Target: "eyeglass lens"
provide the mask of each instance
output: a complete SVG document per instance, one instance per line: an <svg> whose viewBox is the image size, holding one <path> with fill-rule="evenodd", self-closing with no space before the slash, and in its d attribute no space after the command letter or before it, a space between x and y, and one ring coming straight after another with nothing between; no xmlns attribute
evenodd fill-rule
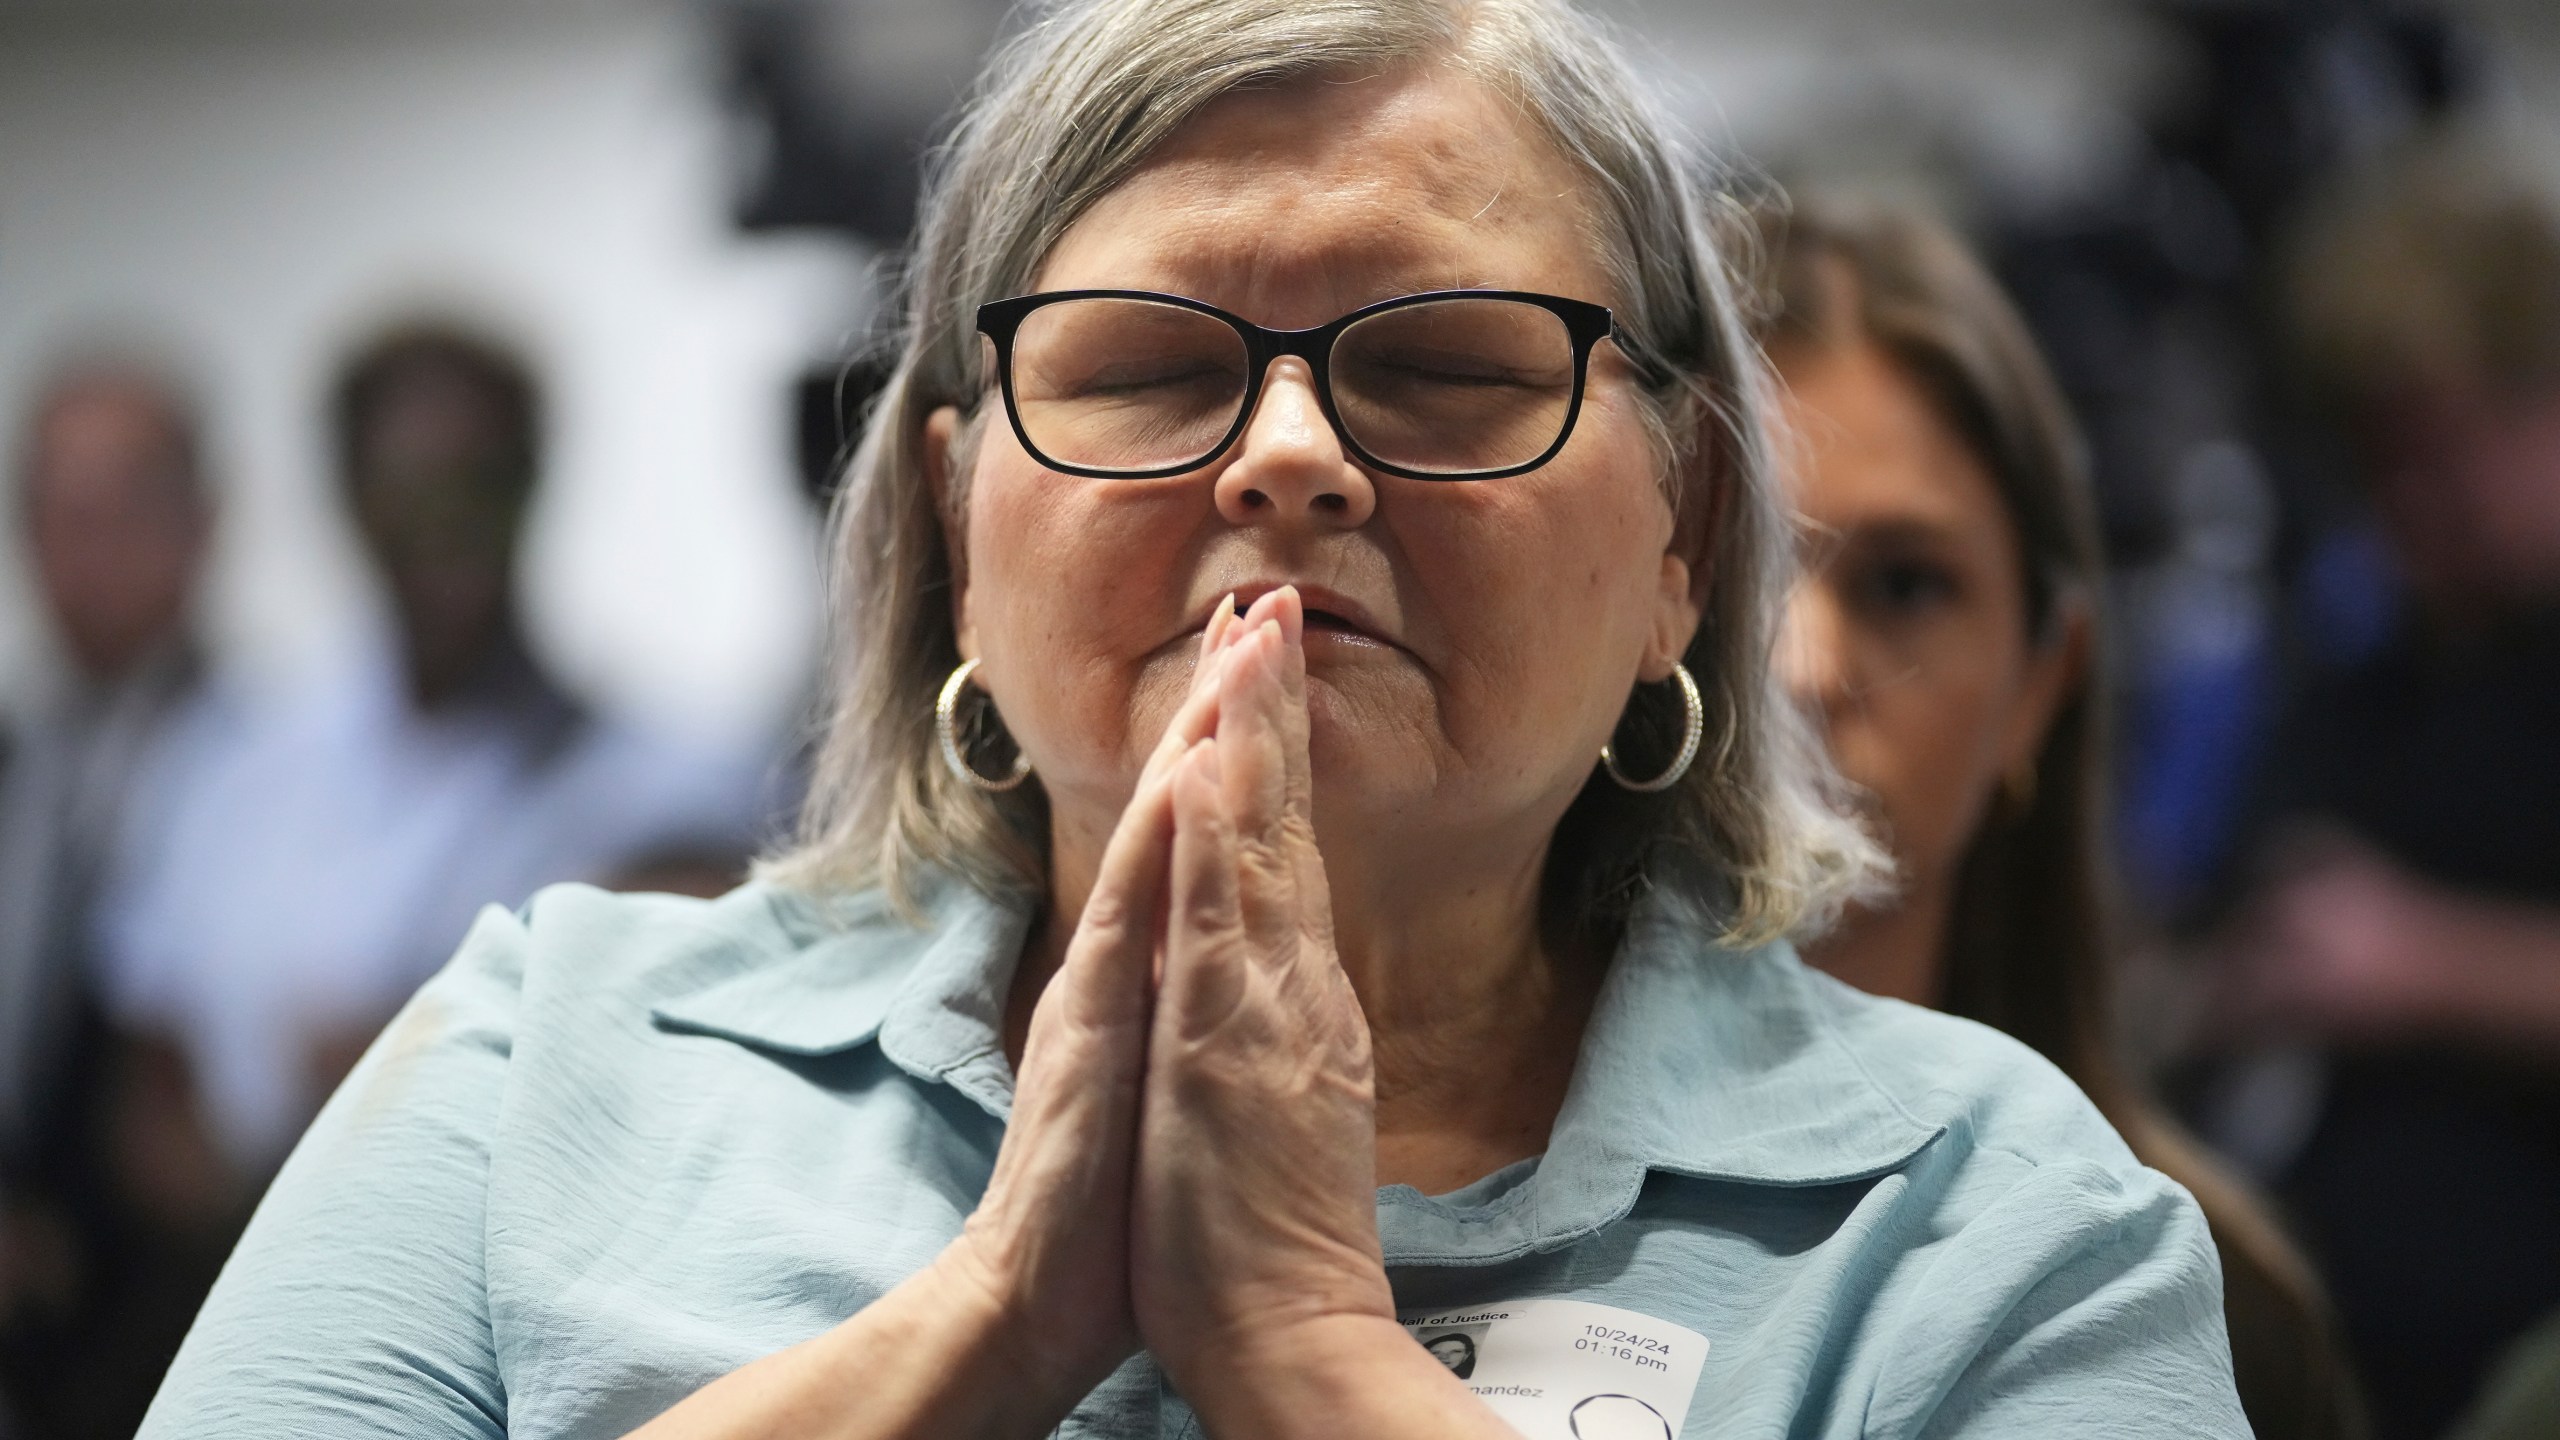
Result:
<svg viewBox="0 0 2560 1440"><path fill-rule="evenodd" d="M1560 317L1535 304L1487 297L1455 297L1384 310L1344 328L1328 356L1333 403L1344 430L1372 459L1428 474L1469 474L1534 462L1556 443L1571 411L1577 364L1574 340ZM1012 373L1015 409L1033 447L1053 461L1086 468L1137 471L1170 469L1210 459L1249 403L1250 359L1244 337L1217 316L1154 301L1111 296L1060 301L1026 315L1014 339Z"/></svg>

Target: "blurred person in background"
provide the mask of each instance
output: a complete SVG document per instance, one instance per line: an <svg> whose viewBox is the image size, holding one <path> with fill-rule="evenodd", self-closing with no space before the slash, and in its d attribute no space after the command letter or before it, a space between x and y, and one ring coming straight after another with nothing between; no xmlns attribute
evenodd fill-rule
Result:
<svg viewBox="0 0 2560 1440"><path fill-rule="evenodd" d="M2234 1030L2314 1046L2321 1058L2276 1178L2330 1276L2387 1437L2436 1435L2464 1404L2499 1351L2560 1303L2560 218L2518 169L2485 151L2438 140L2350 178L2306 219L2293 259L2291 294L2307 373L2325 409L2351 439L2369 505L2404 601L2395 632L2373 653L2302 683L2268 756L2254 845L2261 869L2222 942Z"/></svg>
<svg viewBox="0 0 2560 1440"><path fill-rule="evenodd" d="M520 542L541 475L542 399L531 370L507 348L454 324L422 320L388 331L346 362L330 398L336 458L348 512L387 597L391 625L352 663L283 702L229 704L190 730L153 788L158 824L121 854L102 930L107 1004L122 1024L167 1037L182 1055L208 1141L236 1186L259 1184L383 1020L455 945L479 906L517 903L545 883L665 869L665 856L726 856L739 866L757 837L758 764L678 743L602 717L564 692L530 651L519 623Z"/></svg>
<svg viewBox="0 0 2560 1440"><path fill-rule="evenodd" d="M150 365L116 359L63 368L32 405L15 492L19 534L63 667L56 692L17 720L0 780L0 1203L0 1379L7 1413L31 1433L62 1437L130 1433L212 1270L211 1259L163 1305L162 1280L184 1268L133 1202L138 1187L115 1140L160 1114L166 1070L98 1025L90 944L100 882L123 833L135 823L134 782L199 695L205 667L189 620L212 531L213 506L202 471L197 420L181 388Z"/></svg>
<svg viewBox="0 0 2560 1440"><path fill-rule="evenodd" d="M2275 1439L2363 1434L2362 1411L2318 1282L2258 1197L2174 1125L2119 1059L2108 1021L2113 945L2105 842L2098 615L2101 562L2094 502L2067 407L2027 332L1990 277L1948 231L1907 210L1832 199L1763 221L1769 278L1764 339L1787 387L1786 409L1800 450L1793 478L1812 556L1791 605L1781 664L1796 695L1822 719L1837 764L1863 792L1902 878L1891 898L1852 908L1834 931L1805 946L1808 960L1863 989L1981 1020L2028 1042L2084 1088L2144 1162L2184 1183L2202 1205L2223 1259L2227 1315L2241 1400L2258 1435Z"/></svg>

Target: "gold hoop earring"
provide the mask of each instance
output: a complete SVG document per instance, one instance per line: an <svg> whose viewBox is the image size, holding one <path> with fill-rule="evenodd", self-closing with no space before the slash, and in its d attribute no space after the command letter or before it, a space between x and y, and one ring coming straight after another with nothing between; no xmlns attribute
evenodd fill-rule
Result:
<svg viewBox="0 0 2560 1440"><path fill-rule="evenodd" d="M1613 781L1626 790L1637 793L1653 793L1665 790L1682 778L1696 759L1703 737L1705 715L1702 696L1693 677L1683 664L1675 662L1671 678L1680 688L1684 707L1684 735L1678 754L1664 772L1645 781L1631 780L1618 768L1611 745L1605 745L1600 753L1601 764Z"/></svg>
<svg viewBox="0 0 2560 1440"><path fill-rule="evenodd" d="M976 789L991 793L1003 793L1018 787L1032 772L1031 761L1018 747L1011 771L1006 777L991 778L977 772L969 762L963 750L957 722L957 707L962 690L979 665L979 659L968 659L954 669L942 686L935 707L936 723L942 756L947 766L955 776Z"/></svg>

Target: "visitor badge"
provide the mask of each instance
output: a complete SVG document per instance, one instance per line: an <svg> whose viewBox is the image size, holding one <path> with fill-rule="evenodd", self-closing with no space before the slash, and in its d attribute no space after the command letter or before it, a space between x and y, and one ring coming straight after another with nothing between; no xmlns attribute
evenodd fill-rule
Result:
<svg viewBox="0 0 2560 1440"><path fill-rule="evenodd" d="M1406 1331L1527 1440L1678 1440L1709 1348L1706 1339L1686 1328L1631 1311L1571 1299L1536 1299L1401 1315Z"/></svg>

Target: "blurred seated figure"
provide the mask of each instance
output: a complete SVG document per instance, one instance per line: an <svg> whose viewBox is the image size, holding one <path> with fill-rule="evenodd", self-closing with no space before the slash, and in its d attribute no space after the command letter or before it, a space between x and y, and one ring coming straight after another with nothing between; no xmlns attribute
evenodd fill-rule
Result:
<svg viewBox="0 0 2560 1440"><path fill-rule="evenodd" d="M2290 1142L2269 1156L2271 1169L2328 1269L2387 1437L2436 1435L2468 1399L2496 1354L2560 1302L2560 222L2548 200L2492 156L2439 144L2352 179L2305 224L2291 278L2307 372L2350 440L2403 604L2395 633L2374 653L2306 679L2267 757L2252 892L2222 936L2231 1015L2245 1036L2310 1047ZM2226 1103L2221 1123L2270 1130L2267 1117ZM2274 1092L2226 1083L2224 1098Z"/></svg>
<svg viewBox="0 0 2560 1440"><path fill-rule="evenodd" d="M210 710L174 750L154 792L158 824L126 851L103 934L109 1006L123 1023L172 1036L183 1052L214 1142L236 1175L262 1180L380 1024L452 950L480 906L519 903L542 884L666 867L667 856L727 855L740 867L757 836L758 762L679 745L597 716L561 690L526 647L518 619L518 555L541 464L542 405L533 375L506 349L459 328L422 321L387 333L347 362L333 393L335 454L348 510L389 601L390 631L321 682L281 703L235 702Z"/></svg>
<svg viewBox="0 0 2560 1440"><path fill-rule="evenodd" d="M133 1200L111 1137L150 1081L147 1061L112 1041L95 1022L90 935L101 877L133 816L133 782L201 688L202 663L188 618L213 526L195 419L178 387L147 364L99 359L62 368L30 408L13 492L20 540L61 663L52 693L17 716L0 777L0 1208L0 1409L31 1435L129 1434L211 1273L210 1256L192 1283Z"/></svg>
<svg viewBox="0 0 2560 1440"><path fill-rule="evenodd" d="M2236 1379L2251 1426L2269 1440L2363 1434L2362 1412L2316 1278L2251 1191L2169 1121L2117 1057L2106 1018L2113 960L2104 836L2098 611L2101 565L2094 502L2067 409L2030 337L1994 283L1950 233L1912 212L1831 201L1764 224L1771 280L1764 340L1780 372L1797 449L1794 493L1811 551L1779 655L1791 689L1822 721L1835 759L1893 853L1901 883L1890 898L1858 906L1804 950L1809 961L1864 989L1977 1019L2027 1041L2080 1085L2143 1160L2194 1192L2220 1249Z"/></svg>

